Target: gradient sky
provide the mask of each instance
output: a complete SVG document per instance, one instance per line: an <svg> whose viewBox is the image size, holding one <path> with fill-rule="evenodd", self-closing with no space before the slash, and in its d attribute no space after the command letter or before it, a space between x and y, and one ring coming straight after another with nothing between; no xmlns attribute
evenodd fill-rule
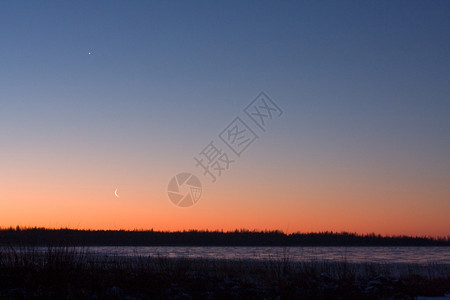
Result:
<svg viewBox="0 0 450 300"><path fill-rule="evenodd" d="M289 232L330 230L367 233L447 236L450 231L450 1L160 1L0 1L0 226L33 226L105 229L140 229L171 230L196 229L278 229ZM260 136L214 184L202 175L193 158L231 122L261 91L265 92L285 111ZM180 208L171 203L167 194L167 184L172 176L183 171L194 173L202 181L203 193L198 203L188 208ZM120 198L113 196L117 187Z"/></svg>

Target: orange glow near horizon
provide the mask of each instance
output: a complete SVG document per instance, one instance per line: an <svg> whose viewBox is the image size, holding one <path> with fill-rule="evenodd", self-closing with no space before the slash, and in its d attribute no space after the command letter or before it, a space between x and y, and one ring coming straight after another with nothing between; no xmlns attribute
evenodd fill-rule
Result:
<svg viewBox="0 0 450 300"><path fill-rule="evenodd" d="M159 187L155 186L140 190L136 184L119 186L120 199L114 196L115 185L97 184L82 186L77 190L65 186L24 184L22 189L16 188L5 191L0 202L0 226L4 228L12 226L58 228L119 230L150 229L162 231L203 230L221 230L228 231L237 229L260 230L280 230L287 233L300 232L346 231L360 234L373 233L387 235L431 236L436 237L449 235L450 224L446 215L450 208L434 207L432 200L425 208L420 202L425 192L418 189L408 191L402 190L393 195L393 190L368 193L366 189L360 187L350 190L335 184L324 184L319 187L306 183L298 184L291 182L275 182L275 176L269 180L271 184L261 185L251 181L244 182L231 178L219 184L205 184L201 200L194 206L187 208L180 208L171 203L166 194L164 181ZM436 193L426 195L438 203L446 196Z"/></svg>

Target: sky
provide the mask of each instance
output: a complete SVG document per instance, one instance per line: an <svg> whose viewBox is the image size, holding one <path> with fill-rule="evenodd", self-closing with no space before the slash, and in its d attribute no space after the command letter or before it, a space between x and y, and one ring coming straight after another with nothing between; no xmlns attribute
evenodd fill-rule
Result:
<svg viewBox="0 0 450 300"><path fill-rule="evenodd" d="M450 1L228 1L1 1L0 11L0 227L12 226L90 229L219 230L249 229L294 232L329 231L405 235L449 236L450 229ZM197 178L201 185L201 196L185 208L171 200L169 181L181 172ZM202 168L195 159L206 161L213 148L219 151L214 160L225 169ZM194 185L176 181L179 196L192 195ZM235 129L240 132L239 145L230 139ZM246 147L238 156L231 147ZM255 107L260 110L260 116L250 114ZM225 157L231 162L224 168ZM256 123L265 121L263 129Z"/></svg>

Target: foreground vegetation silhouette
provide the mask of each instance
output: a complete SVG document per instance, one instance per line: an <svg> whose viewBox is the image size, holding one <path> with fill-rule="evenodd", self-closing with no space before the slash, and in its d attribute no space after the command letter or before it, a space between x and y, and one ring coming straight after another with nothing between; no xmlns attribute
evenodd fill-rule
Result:
<svg viewBox="0 0 450 300"><path fill-rule="evenodd" d="M43 251L33 247L0 247L0 299L206 299L415 299L418 295L427 296L443 296L450 291L450 265L386 264L312 261L308 262L292 262L288 251L272 259L263 261L174 258L151 256L122 257L118 256L97 256L84 249L69 247L49 247Z"/></svg>

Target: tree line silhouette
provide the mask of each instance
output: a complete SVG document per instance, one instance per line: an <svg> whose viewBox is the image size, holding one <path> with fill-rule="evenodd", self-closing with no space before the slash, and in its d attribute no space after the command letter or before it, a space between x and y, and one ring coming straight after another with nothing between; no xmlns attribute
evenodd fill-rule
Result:
<svg viewBox="0 0 450 300"><path fill-rule="evenodd" d="M24 246L69 245L78 246L450 246L450 236L445 237L393 236L384 236L372 233L368 234L361 234L342 232L295 233L287 234L281 231L252 231L243 229L232 231L202 231L196 230L169 232L165 231L141 230L81 230L71 229L23 228L18 227L0 229L0 245L5 246L19 245Z"/></svg>

